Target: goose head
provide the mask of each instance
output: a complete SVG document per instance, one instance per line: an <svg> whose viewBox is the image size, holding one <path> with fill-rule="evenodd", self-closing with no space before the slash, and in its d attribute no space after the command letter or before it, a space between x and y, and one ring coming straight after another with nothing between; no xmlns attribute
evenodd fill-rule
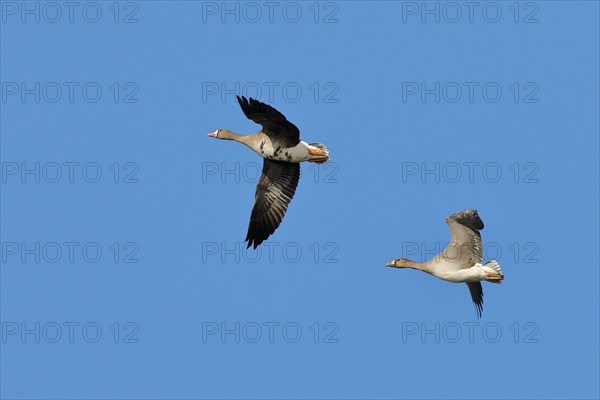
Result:
<svg viewBox="0 0 600 400"><path fill-rule="evenodd" d="M404 258L397 258L384 265L387 267L400 268L407 268L419 270L423 271L428 272L427 264L417 262Z"/></svg>
<svg viewBox="0 0 600 400"><path fill-rule="evenodd" d="M385 264L385 266L389 267L400 268L404 268L408 267L411 261L405 258L397 258Z"/></svg>
<svg viewBox="0 0 600 400"><path fill-rule="evenodd" d="M239 136L225 129L220 128L216 130L207 134L208 137L211 137L224 140L233 140Z"/></svg>
<svg viewBox="0 0 600 400"><path fill-rule="evenodd" d="M207 134L209 135L206 136L216 138L220 139L219 134L220 132L225 131L222 129L218 129L214 131Z"/></svg>

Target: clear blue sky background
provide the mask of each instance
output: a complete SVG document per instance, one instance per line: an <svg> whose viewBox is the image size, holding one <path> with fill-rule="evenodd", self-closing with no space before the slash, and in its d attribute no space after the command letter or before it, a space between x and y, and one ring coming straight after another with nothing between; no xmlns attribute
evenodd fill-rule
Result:
<svg viewBox="0 0 600 400"><path fill-rule="evenodd" d="M39 2L40 23L17 2L2 2L1 38L2 137L1 396L9 398L599 398L599 363L598 2L520 2L518 16L512 2L499 2L501 14L479 2L472 15L439 2L440 21L424 13L421 3L379 2L296 3L302 12L298 22L294 7L278 2L271 22L265 5L260 16L250 7L222 16L221 2L99 2L101 14L97 23L94 6L77 5L70 23L68 7L58 11ZM259 127L244 117L235 101L236 81L243 93L254 97L256 84L263 89L261 99L271 103L299 127L305 140L327 143L334 161L328 166L303 165L300 186L281 227L270 239L274 254L235 251L245 236L253 198L257 156L241 145L206 138L206 133L220 127L253 134ZM477 208L485 224L486 258L498 257L507 278L501 287L485 283L484 317L477 321L467 289L415 271L386 269L383 263L402 255L423 262L438 242L442 246L450 239L444 217L465 208ZM408 92L423 83L430 89L440 83L440 99ZM238 321L241 335L205 335L210 327L234 329ZM84 180L81 167L88 162L88 181L99 167L103 175L96 184ZM81 256L84 244L91 258L99 246L103 256L94 264ZM32 169L39 162L40 182L32 174L21 176L23 166ZM71 263L64 242L77 242ZM422 168L437 168L442 176L421 175ZM271 343L266 322L278 323ZM73 182L68 180L68 162L75 162ZM465 163L477 163L470 181ZM468 324L475 322L473 339L469 340ZM466 81L475 83L471 102ZM238 167L242 176L221 172ZM22 83L34 92L22 97ZM62 175L55 184L56 167L60 163ZM252 344L258 324L263 335ZM68 323L73 323L73 341L69 341ZM303 333L294 344L295 326ZM274 85L273 99L268 98L268 85ZM95 326L103 330L94 344ZM94 104L96 86L103 94ZM74 86L72 103L66 85Z"/></svg>

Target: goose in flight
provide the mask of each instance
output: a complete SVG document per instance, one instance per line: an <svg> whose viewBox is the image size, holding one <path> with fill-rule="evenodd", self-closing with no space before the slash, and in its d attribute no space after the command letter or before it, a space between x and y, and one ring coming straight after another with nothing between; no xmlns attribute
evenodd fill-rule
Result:
<svg viewBox="0 0 600 400"><path fill-rule="evenodd" d="M255 198L246 239L248 249L251 245L255 249L272 234L279 226L295 193L299 181L300 171L299 163L305 161L317 163L323 163L329 160L329 152L325 145L318 143L308 143L300 140L298 128L286 119L284 115L272 107L254 99L237 96L237 100L245 116L249 119L262 126L262 131L249 135L240 135L224 129L218 129L208 134L209 137L225 140L234 140L247 146L264 159L262 172L256 187Z"/></svg>
<svg viewBox="0 0 600 400"><path fill-rule="evenodd" d="M465 282L469 288L470 294L475 306L478 318L480 318L483 310L483 292L481 281L486 281L499 284L504 278L501 268L494 259L482 265L483 250L481 236L479 231L483 229L484 225L476 210L467 209L448 216L446 220L451 232L451 240L447 247L440 253L425 263L416 262L403 258L398 258L386 264L387 267L417 269L450 282Z"/></svg>

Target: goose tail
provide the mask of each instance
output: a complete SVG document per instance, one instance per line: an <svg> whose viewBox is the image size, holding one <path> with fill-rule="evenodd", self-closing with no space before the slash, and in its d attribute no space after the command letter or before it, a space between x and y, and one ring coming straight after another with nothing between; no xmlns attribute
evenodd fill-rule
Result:
<svg viewBox="0 0 600 400"><path fill-rule="evenodd" d="M481 270L482 269L485 275L485 280L492 283L500 284L504 278L502 270L499 264L496 260L492 260L481 266Z"/></svg>
<svg viewBox="0 0 600 400"><path fill-rule="evenodd" d="M321 164L326 162L330 160L330 157L329 152L327 148L324 144L320 143L310 143L309 145L314 147L319 150L315 153L315 154L314 158L310 159L309 160L309 161Z"/></svg>

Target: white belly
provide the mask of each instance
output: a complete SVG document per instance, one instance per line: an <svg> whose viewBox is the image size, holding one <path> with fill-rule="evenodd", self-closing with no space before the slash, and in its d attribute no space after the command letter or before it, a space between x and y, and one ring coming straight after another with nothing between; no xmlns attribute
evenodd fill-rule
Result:
<svg viewBox="0 0 600 400"><path fill-rule="evenodd" d="M295 146L290 148L286 148L279 146L274 146L268 137L267 137L259 143L257 148L253 150L262 157L268 159L290 162L300 162L308 160L308 144L302 141L301 141Z"/></svg>
<svg viewBox="0 0 600 400"><path fill-rule="evenodd" d="M476 282L481 280L480 271L479 267L472 267L470 268L457 270L447 269L440 269L432 271L433 275L439 278L447 281L456 283L463 282Z"/></svg>

